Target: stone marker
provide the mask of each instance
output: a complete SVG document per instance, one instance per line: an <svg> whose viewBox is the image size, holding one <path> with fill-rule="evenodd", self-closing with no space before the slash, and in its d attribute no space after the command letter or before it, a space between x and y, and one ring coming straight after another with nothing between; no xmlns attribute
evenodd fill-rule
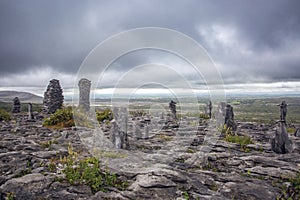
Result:
<svg viewBox="0 0 300 200"><path fill-rule="evenodd" d="M280 106L280 121L285 122L286 122L287 107L287 105L285 101L282 101L282 103L277 105Z"/></svg>
<svg viewBox="0 0 300 200"><path fill-rule="evenodd" d="M32 103L28 103L28 120L34 120L34 116L32 110Z"/></svg>
<svg viewBox="0 0 300 200"><path fill-rule="evenodd" d="M172 99L170 103L169 102L169 107L171 112L171 116L172 120L177 120L176 109L176 101L175 103Z"/></svg>
<svg viewBox="0 0 300 200"><path fill-rule="evenodd" d="M280 121L277 122L278 126L276 127L275 136L275 137L271 139L271 147L274 152L281 154L283 154L292 152L292 143L288 136L286 125L286 121L287 105L284 100L282 103L277 106L280 106Z"/></svg>
<svg viewBox="0 0 300 200"><path fill-rule="evenodd" d="M275 137L271 139L271 146L273 151L280 154L283 154L292 152L292 143L288 136L288 135L285 122L280 122L282 121L278 122L278 126L276 129L275 133Z"/></svg>
<svg viewBox="0 0 300 200"><path fill-rule="evenodd" d="M210 119L211 117L212 113L211 115L212 109L212 103L210 100L209 103L207 105L208 115Z"/></svg>
<svg viewBox="0 0 300 200"><path fill-rule="evenodd" d="M63 103L64 99L63 92L59 82L59 80L53 79L52 79L49 84L46 91L45 90L43 102L44 107L44 111L49 114L51 114L55 112L58 109L62 108Z"/></svg>
<svg viewBox="0 0 300 200"><path fill-rule="evenodd" d="M81 78L78 84L79 88L79 107L84 109L85 111L89 111L90 109L90 95L91 81L85 78Z"/></svg>
<svg viewBox="0 0 300 200"><path fill-rule="evenodd" d="M113 144L114 144L115 148L124 148L122 149L128 148L127 128L128 120L128 113L126 108L115 108L117 107L113 108L113 114L114 118L111 123L112 127L110 133L110 139Z"/></svg>
<svg viewBox="0 0 300 200"><path fill-rule="evenodd" d="M134 131L134 138L136 139L140 139L142 136L142 134L139 124L138 125L135 121L133 125Z"/></svg>
<svg viewBox="0 0 300 200"><path fill-rule="evenodd" d="M20 111L21 105L20 101L18 97L15 97L13 100L13 104L12 113L19 113Z"/></svg>
<svg viewBox="0 0 300 200"><path fill-rule="evenodd" d="M233 107L231 105L227 104L226 106L225 113L225 120L224 124L226 125L226 128L231 128L234 132L236 129L236 125L234 121L234 116Z"/></svg>

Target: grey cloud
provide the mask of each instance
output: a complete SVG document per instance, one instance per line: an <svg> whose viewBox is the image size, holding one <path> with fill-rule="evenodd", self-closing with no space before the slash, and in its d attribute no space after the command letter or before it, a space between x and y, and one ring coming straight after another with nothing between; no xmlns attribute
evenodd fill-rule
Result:
<svg viewBox="0 0 300 200"><path fill-rule="evenodd" d="M193 0L187 1L161 0L103 1L90 0L86 1L76 1L30 0L26 1L14 0L1 0L0 5L0 60L1 76L8 76L12 74L21 74L25 72L50 66L54 70L72 75L76 73L82 61L95 46L108 37L121 31L132 28L148 26L159 26L178 30L190 36L204 46L213 59L218 65L225 81L229 83L236 82L255 81L300 80L299 63L300 59L298 55L300 40L300 15L299 11L300 2L296 0L285 1L279 0L255 1L245 1L233 0L216 2L207 0L201 1ZM152 60L150 56L140 54L139 56L131 57L122 60L115 66L118 72L127 70L129 66L141 63L146 63ZM235 32L229 43L223 43L215 38L211 31L213 26L233 28ZM199 30L207 30L207 36L204 36ZM161 58L165 60L165 55L161 53ZM159 53L155 57L159 59ZM240 75L232 77L232 74Z"/></svg>

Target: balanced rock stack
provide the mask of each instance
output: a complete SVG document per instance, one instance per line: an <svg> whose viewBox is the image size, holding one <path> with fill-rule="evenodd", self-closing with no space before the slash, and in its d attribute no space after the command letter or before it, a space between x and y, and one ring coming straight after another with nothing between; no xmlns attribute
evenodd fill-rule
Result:
<svg viewBox="0 0 300 200"><path fill-rule="evenodd" d="M227 128L231 128L231 130L235 131L237 127L236 126L234 119L234 115L233 108L231 105L227 104L226 106L225 113L225 120L224 124L225 124Z"/></svg>
<svg viewBox="0 0 300 200"><path fill-rule="evenodd" d="M43 103L45 112L49 114L53 113L58 109L62 108L63 103L64 99L63 92L59 82L59 80L53 79L52 79L49 84L45 93L44 92L44 96Z"/></svg>
<svg viewBox="0 0 300 200"><path fill-rule="evenodd" d="M287 132L286 123L287 105L285 101L281 101L283 102L277 106L280 106L280 119L281 120L277 121L277 125L278 125L275 132L275 137L271 139L271 147L273 151L280 154L291 153L293 150L293 145L291 140L290 140Z"/></svg>
<svg viewBox="0 0 300 200"><path fill-rule="evenodd" d="M176 101L175 103L172 99L170 103L169 102L169 107L171 112L171 116L172 120L177 120L176 109Z"/></svg>
<svg viewBox="0 0 300 200"><path fill-rule="evenodd" d="M89 111L90 109L90 95L91 81L87 79L83 78L79 81L78 85L79 87L79 107L85 110L85 111Z"/></svg>
<svg viewBox="0 0 300 200"><path fill-rule="evenodd" d="M18 97L15 97L13 100L13 104L12 113L19 113L20 111L21 105L20 101Z"/></svg>

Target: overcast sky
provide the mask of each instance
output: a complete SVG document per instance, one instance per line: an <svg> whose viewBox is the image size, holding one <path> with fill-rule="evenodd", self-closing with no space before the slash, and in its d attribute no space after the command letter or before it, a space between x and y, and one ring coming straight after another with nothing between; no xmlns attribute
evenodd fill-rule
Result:
<svg viewBox="0 0 300 200"><path fill-rule="evenodd" d="M0 0L0 87L23 86L46 86L51 78L59 78L64 87L69 87L73 85L74 77L83 60L94 47L107 38L122 31L134 28L145 27L161 27L173 29L182 32L195 40L204 47L218 68L225 84L261 83L282 82L300 82L300 0L254 0L248 1L234 0L218 1L206 0L182 1L168 0L106 0L83 0ZM109 76L117 80L120 74L127 70L128 66L152 62L166 61L161 64L176 65L186 74L188 67L184 63L176 60L174 56L159 52L144 51L118 60L115 64L115 69L109 72ZM198 83L190 75L191 82ZM165 78L163 72L160 77ZM108 87L112 84L107 82Z"/></svg>

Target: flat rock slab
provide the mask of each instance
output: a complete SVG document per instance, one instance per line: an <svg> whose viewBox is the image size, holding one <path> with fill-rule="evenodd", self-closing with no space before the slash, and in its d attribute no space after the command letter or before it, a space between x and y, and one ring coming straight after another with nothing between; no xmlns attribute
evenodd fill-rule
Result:
<svg viewBox="0 0 300 200"><path fill-rule="evenodd" d="M21 199L19 200L30 199L35 199L38 197L37 196L41 195L44 190L47 189L54 179L54 177L46 176L43 175L39 173L32 173L19 178L14 178L9 180L3 185L0 188L3 192L12 192L12 191L16 194L15 199Z"/></svg>

